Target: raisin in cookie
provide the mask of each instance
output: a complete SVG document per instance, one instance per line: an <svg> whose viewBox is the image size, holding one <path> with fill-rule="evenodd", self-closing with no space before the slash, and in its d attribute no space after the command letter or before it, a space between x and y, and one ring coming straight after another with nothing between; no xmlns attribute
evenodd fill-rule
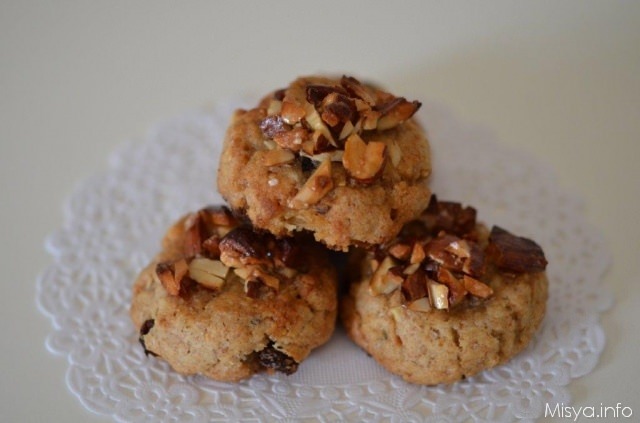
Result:
<svg viewBox="0 0 640 423"><path fill-rule="evenodd" d="M385 368L412 383L425 384L451 383L506 361L523 349L530 341L544 316L547 296L546 260L540 247L531 240L516 236L498 227L489 230L476 222L476 211L470 207L463 208L459 203L439 202L434 198L420 218L405 225L398 237L372 251L357 251L350 257L356 271L349 292L341 303L341 317L349 336Z"/></svg>
<svg viewBox="0 0 640 423"><path fill-rule="evenodd" d="M222 381L236 381L263 371L277 371L292 374L313 349L326 342L333 332L337 313L336 273L322 249L310 239L277 239L269 234L260 234L234 216L225 207L210 207L184 217L170 228L163 240L163 250L147 268L142 271L135 283L130 314L140 333L140 340L146 353L164 359L178 372L184 374L200 374Z"/></svg>
<svg viewBox="0 0 640 423"><path fill-rule="evenodd" d="M294 231L307 230L313 232L316 239L333 249L346 251L353 244L379 244L395 236L403 224L415 218L428 204L430 193L427 183L431 170L429 145L423 130L412 117L420 106L418 101L411 102L345 76L341 78L306 77L295 80L290 86L267 97L254 109L236 111L226 134L218 171L218 189L233 209L243 211L256 227L267 230L278 236L291 235Z"/></svg>

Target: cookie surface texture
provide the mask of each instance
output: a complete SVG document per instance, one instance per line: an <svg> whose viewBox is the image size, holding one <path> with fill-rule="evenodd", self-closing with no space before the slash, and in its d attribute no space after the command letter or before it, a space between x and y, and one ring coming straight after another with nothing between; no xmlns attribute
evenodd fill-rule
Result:
<svg viewBox="0 0 640 423"><path fill-rule="evenodd" d="M346 251L350 245L377 244L392 238L406 222L416 217L428 204L430 193L427 182L431 170L429 145L422 127L411 117L420 106L417 101L411 102L363 84L350 77L331 79L319 77L305 77L294 81L290 86L267 97L254 109L236 111L226 134L218 171L218 189L230 206L245 213L255 226L280 236L303 230L312 231L316 239L332 249Z"/></svg>
<svg viewBox="0 0 640 423"><path fill-rule="evenodd" d="M305 240L278 240L267 234L257 234L245 224L240 223L224 208L209 208L183 218L170 228L163 240L163 250L138 277L134 285L130 312L146 354L160 357L181 374L201 374L220 381L237 381L263 371L293 373L312 350L326 342L333 333L337 311L336 275L323 250Z"/></svg>
<svg viewBox="0 0 640 423"><path fill-rule="evenodd" d="M473 223L474 227L470 234L443 232L442 228L428 229L429 235L414 236L416 225L402 237L376 252L358 252L351 261L360 267L341 305L341 318L349 336L381 365L409 382L429 385L454 382L505 362L525 348L541 324L545 313L548 283L544 270L547 262L532 242L494 228L490 235L484 226ZM424 245L425 259L416 258L404 245ZM420 221L433 225L434 217L423 216ZM484 262L477 261L471 266L470 257L481 258ZM458 231L447 224L450 230ZM417 266L410 261L419 262Z"/></svg>

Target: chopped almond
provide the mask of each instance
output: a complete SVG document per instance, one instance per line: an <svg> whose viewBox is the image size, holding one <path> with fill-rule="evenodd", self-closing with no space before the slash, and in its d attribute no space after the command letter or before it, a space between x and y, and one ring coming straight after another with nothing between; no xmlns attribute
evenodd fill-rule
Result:
<svg viewBox="0 0 640 423"><path fill-rule="evenodd" d="M493 289L489 286L482 282L476 279L466 275L463 275L463 279L464 287L473 295L477 297L483 298L487 298L493 294Z"/></svg>
<svg viewBox="0 0 640 423"><path fill-rule="evenodd" d="M263 161L264 165L268 167L280 165L290 163L295 160L295 156L293 152L289 150L281 149L274 150L270 150L265 152L263 156Z"/></svg>
<svg viewBox="0 0 640 423"><path fill-rule="evenodd" d="M351 177L362 183L372 183L381 173L383 169L386 156L386 145L381 142L373 142L365 143L359 135L353 134L346 140L343 161L343 165Z"/></svg>
<svg viewBox="0 0 640 423"><path fill-rule="evenodd" d="M204 258L194 258L189 265L189 277L198 283L207 288L216 290L222 287L229 269L221 261Z"/></svg>
<svg viewBox="0 0 640 423"><path fill-rule="evenodd" d="M395 276L388 271L397 264L394 261L390 256L386 256L376 269L370 281L369 289L372 295L376 295L387 294L398 288L402 282L402 278L394 277Z"/></svg>
<svg viewBox="0 0 640 423"><path fill-rule="evenodd" d="M449 291L448 287L444 285L434 281L430 279L427 279L427 286L429 294L431 305L437 309L449 309L449 304L448 297Z"/></svg>
<svg viewBox="0 0 640 423"><path fill-rule="evenodd" d="M422 245L418 242L417 241L414 245L411 255L410 259L410 263L413 264L420 263L425 259L426 255L426 254Z"/></svg>
<svg viewBox="0 0 640 423"><path fill-rule="evenodd" d="M302 127L297 127L290 130L277 133L273 136L273 140L282 148L287 149L298 152L302 147L303 142L308 139L309 135L308 131Z"/></svg>
<svg viewBox="0 0 640 423"><path fill-rule="evenodd" d="M163 262L156 265L155 273L168 294L172 296L177 296L181 294L185 287L188 280L188 265L185 259L182 259L175 262Z"/></svg>
<svg viewBox="0 0 640 423"><path fill-rule="evenodd" d="M380 118L377 123L377 129L382 131L393 128L397 126L412 117L415 112L421 107L421 103L417 101L409 102L403 98L399 98L392 100L395 104L388 110L384 110Z"/></svg>
<svg viewBox="0 0 640 423"><path fill-rule="evenodd" d="M290 125L293 125L299 122L304 117L306 112L304 107L294 102L285 100L282 103L280 115L281 115L284 122Z"/></svg>
<svg viewBox="0 0 640 423"><path fill-rule="evenodd" d="M317 203L328 193L332 190L334 185L333 182L331 170L331 160L324 160L318 167L294 197L290 200L289 207L296 209L302 209Z"/></svg>

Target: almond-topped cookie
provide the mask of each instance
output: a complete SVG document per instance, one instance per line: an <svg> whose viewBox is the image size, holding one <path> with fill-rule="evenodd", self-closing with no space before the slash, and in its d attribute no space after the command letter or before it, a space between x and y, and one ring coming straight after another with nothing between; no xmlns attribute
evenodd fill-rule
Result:
<svg viewBox="0 0 640 423"><path fill-rule="evenodd" d="M313 349L325 343L333 333L337 311L337 277L324 249L307 237L276 239L272 234L255 232L249 224L236 217L225 207L208 207L183 217L169 229L163 240L163 249L148 267L141 272L134 285L130 315L140 334L140 341L146 353L166 360L177 372L185 374L201 374L220 381L237 381L263 371L277 371L292 374Z"/></svg>
<svg viewBox="0 0 640 423"><path fill-rule="evenodd" d="M218 190L233 209L243 211L255 226L282 237L303 230L312 231L316 239L332 249L345 251L352 245L373 245L385 242L394 237L403 225L417 216L428 204L430 193L427 183L431 170L429 144L422 128L412 117L420 106L420 102L407 100L360 82L351 76L342 78L306 77L295 80L291 85L268 96L254 109L236 111L226 134L218 172Z"/></svg>
<svg viewBox="0 0 640 423"><path fill-rule="evenodd" d="M476 209L451 202L439 202L434 195L428 207L419 218L406 224L396 238L368 251L355 249L351 254L351 283L349 292L341 302L341 318L350 337L385 368L412 383L427 384L450 383L503 363L523 349L530 341L541 322L545 313L548 285L545 273L547 262L541 248L533 241L513 234L499 227L488 228L476 222Z"/></svg>

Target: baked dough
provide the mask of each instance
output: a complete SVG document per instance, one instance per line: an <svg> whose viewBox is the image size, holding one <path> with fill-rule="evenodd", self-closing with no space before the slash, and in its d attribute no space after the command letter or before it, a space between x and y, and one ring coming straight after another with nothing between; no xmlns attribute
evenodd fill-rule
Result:
<svg viewBox="0 0 640 423"><path fill-rule="evenodd" d="M140 331L140 340L148 354L156 356L166 361L178 372L184 374L201 374L220 381L237 381L259 372L279 370L290 375L312 350L328 340L334 329L337 311L336 274L324 251L311 240L300 239L278 240L267 234L255 234L248 225L235 220L225 208L210 208L199 211L181 219L169 229L163 241L163 250L138 277L134 285L130 314L135 325ZM217 261L216 254L203 250L194 255L184 252L193 246L189 238L197 215L206 216L210 213L227 216L230 221L221 226L210 221L204 225L202 240L219 237L218 247L222 252L222 260L237 267L230 266L223 284L217 289L211 289L187 277L176 293L165 286L157 274L168 264L185 259L192 264L196 259ZM225 240L234 239L251 254L230 257L225 256ZM261 278L271 277L269 286L262 283ZM248 276L242 270L252 269L253 273ZM203 219L194 224L203 226ZM246 275L246 279L236 273Z"/></svg>
<svg viewBox="0 0 640 423"><path fill-rule="evenodd" d="M419 106L418 102L410 102L374 88L360 84L352 78L305 77L296 80L287 89L268 96L255 109L235 111L225 137L217 177L218 189L231 208L244 212L255 226L282 237L303 230L312 231L316 239L332 249L346 251L350 245L379 244L395 236L403 224L416 217L428 204L430 193L427 183L431 170L429 144L422 128L411 116ZM337 117L326 112L332 107L324 104L332 94L342 100L333 102L345 107L336 112L353 106L364 109L345 112L351 117L331 128L320 116L335 124ZM369 106L345 86L365 90L371 98Z"/></svg>

